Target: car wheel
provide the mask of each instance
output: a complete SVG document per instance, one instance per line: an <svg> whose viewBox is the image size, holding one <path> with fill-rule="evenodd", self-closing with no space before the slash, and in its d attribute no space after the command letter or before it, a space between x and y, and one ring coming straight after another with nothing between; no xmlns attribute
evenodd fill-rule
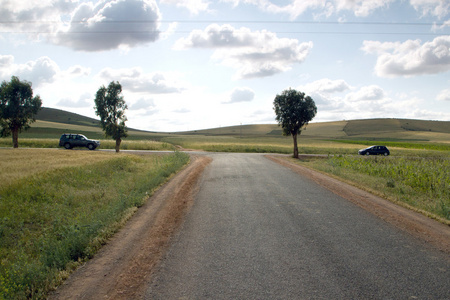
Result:
<svg viewBox="0 0 450 300"><path fill-rule="evenodd" d="M384 152L384 156L387 156L390 155L386 152Z"/></svg>
<svg viewBox="0 0 450 300"><path fill-rule="evenodd" d="M89 150L94 150L95 148L96 147L92 144L88 144L88 146L87 146Z"/></svg>
<svg viewBox="0 0 450 300"><path fill-rule="evenodd" d="M71 143L65 143L64 145L65 149L71 149L72 148L70 144Z"/></svg>
<svg viewBox="0 0 450 300"><path fill-rule="evenodd" d="M367 156L371 154L368 152L366 152L365 155L367 155Z"/></svg>

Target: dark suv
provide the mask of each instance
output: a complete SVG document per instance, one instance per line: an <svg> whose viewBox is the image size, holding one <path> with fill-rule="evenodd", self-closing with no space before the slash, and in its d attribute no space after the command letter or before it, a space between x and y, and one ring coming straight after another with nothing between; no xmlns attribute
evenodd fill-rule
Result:
<svg viewBox="0 0 450 300"><path fill-rule="evenodd" d="M358 151L358 154L363 155L384 155L386 156L390 155L390 152L386 146L372 146L365 149L362 149Z"/></svg>
<svg viewBox="0 0 450 300"><path fill-rule="evenodd" d="M90 150L94 150L95 149L100 145L100 141L96 140L91 140L84 136L85 135L77 134L62 134L62 135L59 142L59 146L63 146L67 149L70 149L74 147L86 147Z"/></svg>

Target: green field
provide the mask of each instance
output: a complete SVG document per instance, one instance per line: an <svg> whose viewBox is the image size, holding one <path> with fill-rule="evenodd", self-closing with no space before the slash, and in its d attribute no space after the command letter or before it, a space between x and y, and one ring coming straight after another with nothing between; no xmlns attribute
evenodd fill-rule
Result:
<svg viewBox="0 0 450 300"><path fill-rule="evenodd" d="M393 154L407 155L412 153L422 155L433 155L432 151L448 152L450 143L450 122L400 119L372 119L368 120L356 120L316 123L311 123L304 129L299 137L300 153L313 154L354 154L360 149L368 145L379 144L385 144L394 150ZM260 152L292 153L292 138L282 136L280 127L275 124L264 124L262 125L249 125L233 126L184 132L151 132L129 129L129 137L123 140L121 149L158 150L171 150L178 148L212 151L237 152ZM57 143L61 134L70 132L83 134L90 138L102 140L100 148L111 149L115 146L112 141L105 138L97 120L68 112L44 107L38 114L37 121L33 123L30 130L22 132L19 136L19 147L58 147ZM12 145L11 138L0 138L0 147L8 147ZM416 151L411 152L403 151L407 149Z"/></svg>
<svg viewBox="0 0 450 300"><path fill-rule="evenodd" d="M49 290L60 283L74 267L92 256L105 242L147 199L157 188L189 161L189 155L177 152L165 155L150 155L142 156L95 151L62 151L54 149L0 149L0 232L0 299L45 299Z"/></svg>

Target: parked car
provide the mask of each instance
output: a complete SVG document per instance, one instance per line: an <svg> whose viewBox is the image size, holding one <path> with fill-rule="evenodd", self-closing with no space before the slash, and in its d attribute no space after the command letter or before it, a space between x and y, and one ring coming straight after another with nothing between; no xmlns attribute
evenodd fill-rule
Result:
<svg viewBox="0 0 450 300"><path fill-rule="evenodd" d="M358 154L363 155L382 155L386 156L390 155L390 153L389 149L385 146L381 146L375 145L377 146L372 146L358 151Z"/></svg>
<svg viewBox="0 0 450 300"><path fill-rule="evenodd" d="M387 156L391 153L387 147L385 146L371 146L371 147L364 149L359 150L358 153L358 154L363 155L382 155Z"/></svg>
<svg viewBox="0 0 450 300"><path fill-rule="evenodd" d="M62 134L61 138L60 136L59 146L63 147L67 149L70 149L74 147L86 147L90 150L94 150L95 149L100 145L100 141L96 140L92 140L81 134Z"/></svg>

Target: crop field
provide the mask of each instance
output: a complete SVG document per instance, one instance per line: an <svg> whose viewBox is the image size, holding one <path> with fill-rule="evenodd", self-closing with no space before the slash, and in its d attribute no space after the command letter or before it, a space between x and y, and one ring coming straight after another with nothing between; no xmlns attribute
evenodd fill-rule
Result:
<svg viewBox="0 0 450 300"><path fill-rule="evenodd" d="M52 287L61 282L77 264L92 256L135 210L142 205L153 191L190 160L188 155L176 152L172 154L142 156L94 151L68 151L52 149L0 149L0 239L0 299L42 299Z"/></svg>

